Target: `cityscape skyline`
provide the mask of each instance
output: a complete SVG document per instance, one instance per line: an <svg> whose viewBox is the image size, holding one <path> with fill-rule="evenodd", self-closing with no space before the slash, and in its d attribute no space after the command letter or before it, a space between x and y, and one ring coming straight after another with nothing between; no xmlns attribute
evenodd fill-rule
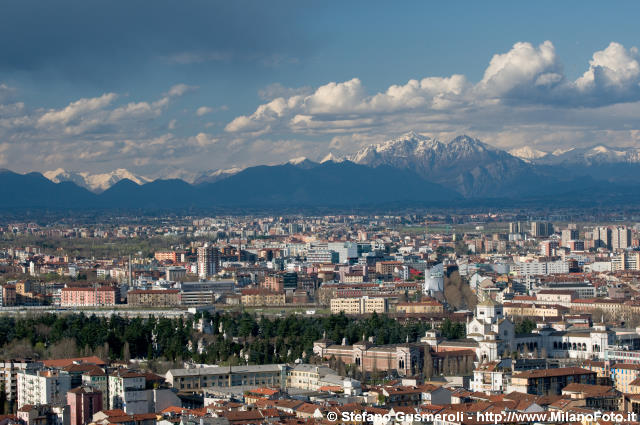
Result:
<svg viewBox="0 0 640 425"><path fill-rule="evenodd" d="M640 416L640 87L640 53L636 45L640 2L487 2L234 0L0 1L0 425L381 425L425 423L431 425L634 425Z"/></svg>
<svg viewBox="0 0 640 425"><path fill-rule="evenodd" d="M143 3L130 4L126 12L118 2L92 9L71 0L52 7L31 2L8 4L0 20L0 45L4 53L0 63L0 167L20 172L63 169L97 173L123 168L153 178L195 171L280 163L301 156L318 161L330 152L341 157L411 130L445 141L464 133L504 150L526 146L543 151L597 145L637 147L640 68L634 35L635 3L622 3L617 10L595 3L554 3L551 15L540 5L511 5L503 1L487 6L465 4L465 13L456 13L456 5L433 5L411 2L399 8L377 2L342 5L300 5L294 2L211 4L158 2L151 15ZM584 22L592 22L607 30L592 31Z"/></svg>

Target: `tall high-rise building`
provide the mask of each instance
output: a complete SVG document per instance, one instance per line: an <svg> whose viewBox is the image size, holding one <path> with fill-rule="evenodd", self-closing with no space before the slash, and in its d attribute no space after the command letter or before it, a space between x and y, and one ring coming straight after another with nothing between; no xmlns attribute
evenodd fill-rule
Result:
<svg viewBox="0 0 640 425"><path fill-rule="evenodd" d="M608 227L594 227L592 235L593 235L594 245L597 248L601 247L604 248L611 249L612 245L612 230Z"/></svg>
<svg viewBox="0 0 640 425"><path fill-rule="evenodd" d="M625 249L631 247L631 230L625 226L616 226L611 229L611 245L612 249Z"/></svg>
<svg viewBox="0 0 640 425"><path fill-rule="evenodd" d="M218 248L211 246L208 243L197 249L197 258L198 274L200 278L205 279L209 276L215 275L218 271L220 267L220 253Z"/></svg>
<svg viewBox="0 0 640 425"><path fill-rule="evenodd" d="M532 237L546 237L550 236L553 232L553 226L551 223L547 222L531 221L531 228L530 232Z"/></svg>
<svg viewBox="0 0 640 425"><path fill-rule="evenodd" d="M523 222L518 221L516 222L510 222L509 225L509 233L512 234L517 234L524 233L525 231L525 226Z"/></svg>
<svg viewBox="0 0 640 425"><path fill-rule="evenodd" d="M561 246L564 247L568 247L569 245L569 241L573 240L577 240L579 237L578 231L574 229L563 229L561 233Z"/></svg>

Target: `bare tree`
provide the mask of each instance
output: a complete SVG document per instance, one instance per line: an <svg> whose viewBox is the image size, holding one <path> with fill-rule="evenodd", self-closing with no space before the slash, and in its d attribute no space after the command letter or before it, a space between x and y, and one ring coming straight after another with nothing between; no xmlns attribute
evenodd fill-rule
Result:
<svg viewBox="0 0 640 425"><path fill-rule="evenodd" d="M79 353L76 343L75 338L64 338L58 342L50 346L48 352L49 357L54 359L59 358L70 358L77 357Z"/></svg>

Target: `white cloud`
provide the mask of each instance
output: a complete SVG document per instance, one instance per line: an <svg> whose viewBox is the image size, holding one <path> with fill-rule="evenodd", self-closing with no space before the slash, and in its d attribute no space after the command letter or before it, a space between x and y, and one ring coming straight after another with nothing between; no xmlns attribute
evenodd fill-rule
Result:
<svg viewBox="0 0 640 425"><path fill-rule="evenodd" d="M108 121L113 123L125 119L147 118L160 116L164 108L168 107L169 101L168 97L164 97L159 100L154 102L132 102L126 105L116 108L109 113Z"/></svg>
<svg viewBox="0 0 640 425"><path fill-rule="evenodd" d="M200 117L208 114L212 112L213 112L213 108L205 106L201 106L203 107L199 107L196 111L196 115Z"/></svg>
<svg viewBox="0 0 640 425"><path fill-rule="evenodd" d="M589 69L579 78L575 82L577 87L582 91L591 90L606 89L610 88L616 91L627 90L631 90L637 93L640 74L640 65L638 62L638 50L634 47L628 50L618 43L613 42L605 49L594 53L592 58L589 63Z"/></svg>
<svg viewBox="0 0 640 425"><path fill-rule="evenodd" d="M372 97L369 104L371 110L385 112L414 109L422 107L429 107L435 109L443 109L452 106L456 101L469 87L467 80L463 75L454 75L447 78L435 77L431 77L420 80L411 80L404 85L393 85L388 88L385 93L380 93Z"/></svg>
<svg viewBox="0 0 640 425"><path fill-rule="evenodd" d="M200 132L195 136L188 139L189 143L197 145L203 147L209 146L217 143L220 139L209 134Z"/></svg>
<svg viewBox="0 0 640 425"><path fill-rule="evenodd" d="M556 55L554 46L550 41L546 41L535 48L532 44L525 42L516 43L508 53L494 55L485 71L483 78L475 88L490 97L497 97L508 95L511 91L522 87L531 88L543 86L547 87L557 84L563 80L562 68Z"/></svg>
<svg viewBox="0 0 640 425"><path fill-rule="evenodd" d="M348 113L360 108L365 96L365 92L361 82L357 77L350 80L340 83L332 82L320 87L311 95L305 98L304 102L305 108L309 113L318 114Z"/></svg>
<svg viewBox="0 0 640 425"><path fill-rule="evenodd" d="M175 85L171 87L167 94L170 97L178 97L183 95L186 93L194 91L199 87L195 86L190 86L186 84L181 83Z"/></svg>
<svg viewBox="0 0 640 425"><path fill-rule="evenodd" d="M369 95L358 77L342 82L330 82L307 94L284 90L276 86L278 92L284 95L258 106L253 114L238 116L226 125L226 132L260 135L276 132L280 133L290 131L312 135L366 128L380 130L381 126L388 128L398 122L414 121L419 122L453 120L463 111L484 110L476 113L487 115L489 119L502 118L502 114L490 117L491 111L505 113L498 106L507 105L511 108L537 108L543 105L562 108L599 107L622 102L640 101L640 68L635 47L627 50L621 44L613 43L604 50L594 54L587 72L574 83L564 76L562 64L551 41L545 41L537 47L527 42L516 43L507 53L493 55L480 82L472 84L462 75L413 79L402 85L392 85L382 92Z"/></svg>
<svg viewBox="0 0 640 425"><path fill-rule="evenodd" d="M50 110L38 119L38 125L42 126L50 124L65 124L70 122L73 120L85 115L90 112L101 110L108 106L116 99L117 95L114 93L107 93L99 97L91 98L84 98L74 102L72 102L66 107L60 110Z"/></svg>

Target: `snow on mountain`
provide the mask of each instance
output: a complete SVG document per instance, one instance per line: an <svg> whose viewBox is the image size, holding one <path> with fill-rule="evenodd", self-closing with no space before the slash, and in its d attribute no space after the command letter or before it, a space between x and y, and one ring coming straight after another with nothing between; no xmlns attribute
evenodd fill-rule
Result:
<svg viewBox="0 0 640 425"><path fill-rule="evenodd" d="M244 170L244 168L238 167L233 167L235 168L210 170L203 173L198 176L193 180L193 184L213 183L219 181L236 174Z"/></svg>
<svg viewBox="0 0 640 425"><path fill-rule="evenodd" d="M307 158L303 156L300 157L292 158L287 162L293 165L297 165L306 161L307 161Z"/></svg>
<svg viewBox="0 0 640 425"><path fill-rule="evenodd" d="M636 147L612 147L601 144L583 148L574 148L554 151L553 154L542 158L536 162L547 164L593 165L622 163L629 164L636 164L640 163L640 148Z"/></svg>
<svg viewBox="0 0 640 425"><path fill-rule="evenodd" d="M88 186L86 181L86 177L89 173L81 173L69 171L65 170L61 168L57 168L59 169L44 172L43 175L48 179L56 183L64 182L65 181L72 182L79 186L84 187L91 190Z"/></svg>
<svg viewBox="0 0 640 425"><path fill-rule="evenodd" d="M459 136L446 143L413 132L409 132L401 136L376 145L370 145L347 157L347 159L356 163L375 167L384 165L413 171L426 179L449 187L466 196L479 196L494 190L509 179L524 172L527 164L518 158L466 135Z"/></svg>
<svg viewBox="0 0 640 425"><path fill-rule="evenodd" d="M151 179L131 173L130 171L121 168L107 173L91 174L87 172L80 172L68 171L60 168L55 170L44 172L43 175L50 180L56 183L67 181L72 182L78 185L86 188L94 192L101 192L109 188L121 180L128 179L140 185L151 181Z"/></svg>
<svg viewBox="0 0 640 425"><path fill-rule="evenodd" d="M525 161L529 162L545 157L550 153L534 149L529 146L523 146L525 147L516 148L509 150L508 153Z"/></svg>
<svg viewBox="0 0 640 425"><path fill-rule="evenodd" d="M322 164L326 162L337 162L335 163L343 162L344 160L344 158L339 157L335 156L331 151L330 153L325 156L325 157L321 159L320 163Z"/></svg>
<svg viewBox="0 0 640 425"><path fill-rule="evenodd" d="M573 148L560 148L553 151L552 154L554 156L559 156L571 151L572 151L576 148L571 147Z"/></svg>

